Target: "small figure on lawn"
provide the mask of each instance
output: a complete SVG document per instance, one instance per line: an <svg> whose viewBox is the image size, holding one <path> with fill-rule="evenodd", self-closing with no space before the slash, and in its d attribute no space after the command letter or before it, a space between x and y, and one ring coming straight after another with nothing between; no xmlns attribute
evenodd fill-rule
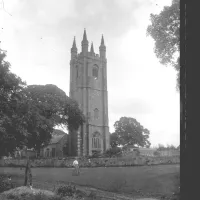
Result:
<svg viewBox="0 0 200 200"><path fill-rule="evenodd" d="M75 173L76 175L80 175L80 171L79 167L78 158L76 157L73 163L73 165L75 168Z"/></svg>
<svg viewBox="0 0 200 200"><path fill-rule="evenodd" d="M8 181L11 181L11 176L9 174L8 179Z"/></svg>
<svg viewBox="0 0 200 200"><path fill-rule="evenodd" d="M11 176L9 174L7 181L11 188L14 188L11 178Z"/></svg>
<svg viewBox="0 0 200 200"><path fill-rule="evenodd" d="M91 161L92 160L88 159L89 167L91 167Z"/></svg>

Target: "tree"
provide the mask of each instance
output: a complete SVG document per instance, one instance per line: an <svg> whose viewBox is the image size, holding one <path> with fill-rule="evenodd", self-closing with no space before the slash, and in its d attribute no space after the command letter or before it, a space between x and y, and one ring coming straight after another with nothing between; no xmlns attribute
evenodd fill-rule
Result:
<svg viewBox="0 0 200 200"><path fill-rule="evenodd" d="M27 186L28 181L29 183L29 185L32 186L32 176L31 165L30 160L28 157L25 169L25 173L24 186Z"/></svg>
<svg viewBox="0 0 200 200"><path fill-rule="evenodd" d="M160 154L159 150L157 150L153 153L154 155L155 156L160 156Z"/></svg>
<svg viewBox="0 0 200 200"><path fill-rule="evenodd" d="M162 144L158 144L158 146L157 150L165 150L166 149L164 145Z"/></svg>
<svg viewBox="0 0 200 200"><path fill-rule="evenodd" d="M177 149L174 145L170 144L172 145L167 145L165 146L161 144L158 144L158 146L157 150L176 150Z"/></svg>
<svg viewBox="0 0 200 200"><path fill-rule="evenodd" d="M48 144L52 136L51 134L55 126L60 125L66 126L70 130L74 129L77 130L79 126L84 123L84 116L82 112L78 107L78 104L73 100L68 97L63 90L54 85L48 84L46 85L31 85L27 86L24 90L26 105L28 105L28 111L26 115L26 128L29 133L27 139L27 145L29 148L33 148L39 152L42 146L44 146Z"/></svg>
<svg viewBox="0 0 200 200"><path fill-rule="evenodd" d="M122 149L120 147L114 146L116 147L112 147L107 150L106 149L105 156L111 157L114 156L120 156L122 153Z"/></svg>
<svg viewBox="0 0 200 200"><path fill-rule="evenodd" d="M119 146L118 139L118 137L117 133L114 133L110 134L110 144L111 148L115 148L115 147Z"/></svg>
<svg viewBox="0 0 200 200"><path fill-rule="evenodd" d="M150 145L149 138L149 134L150 134L149 130L143 127L136 119L129 117L121 117L119 121L116 121L114 125L115 131L113 134L116 139L116 143L119 145L127 146L128 145L137 145L143 147L149 147Z"/></svg>
<svg viewBox="0 0 200 200"><path fill-rule="evenodd" d="M161 63L162 64L167 65L171 65L176 69L177 73L177 88L178 90L180 75L179 71L180 67L180 54L179 56L180 50L180 4L180 0L172 0L172 5L170 6L165 6L163 10L158 15L156 14L151 14L150 17L151 23L152 24L147 27L147 35L150 35L155 41L155 46L154 50L157 57Z"/></svg>
<svg viewBox="0 0 200 200"><path fill-rule="evenodd" d="M23 88L25 87L26 83L21 80L22 79L11 72L10 71L10 63L6 61L5 62L6 52L0 49L0 156L4 155L8 156L9 153L12 153L16 146L21 146L23 145L23 141L26 134L26 132L23 127L23 122L21 113L22 113L21 107L22 95Z"/></svg>
<svg viewBox="0 0 200 200"><path fill-rule="evenodd" d="M79 126L83 124L85 120L85 118L77 103L66 95L65 92L54 85L31 85L27 86L21 79L10 71L10 64L4 60L6 56L5 52L0 51L0 156L7 155L13 152L17 147L21 148L25 146L39 151L41 147L48 143L51 138L51 133L53 132L53 128L57 125L61 125L65 126L70 130L77 130Z"/></svg>
<svg viewBox="0 0 200 200"><path fill-rule="evenodd" d="M166 149L171 150L176 150L176 147L175 146L171 144L172 145L167 145Z"/></svg>

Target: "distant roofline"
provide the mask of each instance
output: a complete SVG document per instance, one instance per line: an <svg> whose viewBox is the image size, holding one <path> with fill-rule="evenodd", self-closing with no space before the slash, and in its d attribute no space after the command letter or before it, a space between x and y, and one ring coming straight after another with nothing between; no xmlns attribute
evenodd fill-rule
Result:
<svg viewBox="0 0 200 200"><path fill-rule="evenodd" d="M66 135L64 133L63 135L59 135L61 136L60 139L55 142L51 142L50 140L50 143L47 145L55 144L59 143L61 139ZM54 137L56 136L52 136L52 138ZM58 136L57 135L57 137L58 137Z"/></svg>
<svg viewBox="0 0 200 200"><path fill-rule="evenodd" d="M54 128L52 133L54 133L54 131L60 131L64 134L68 134L68 133L60 129L56 128Z"/></svg>

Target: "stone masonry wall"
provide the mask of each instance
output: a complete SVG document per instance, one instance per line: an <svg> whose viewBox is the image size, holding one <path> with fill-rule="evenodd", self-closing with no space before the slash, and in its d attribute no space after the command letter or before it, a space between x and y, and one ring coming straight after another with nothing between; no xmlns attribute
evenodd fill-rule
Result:
<svg viewBox="0 0 200 200"><path fill-rule="evenodd" d="M171 164L176 164L180 163L180 156L166 157L149 157L142 156L131 159L119 158L96 158L90 159L90 163L89 164L88 159L84 158L79 158L80 167L109 167L130 166L139 166L150 165ZM58 159L36 159L31 161L32 168L33 167L73 167L72 163L74 159L64 159L60 160ZM0 167L16 167L25 166L26 164L26 160L20 160L9 159L5 160L0 160Z"/></svg>

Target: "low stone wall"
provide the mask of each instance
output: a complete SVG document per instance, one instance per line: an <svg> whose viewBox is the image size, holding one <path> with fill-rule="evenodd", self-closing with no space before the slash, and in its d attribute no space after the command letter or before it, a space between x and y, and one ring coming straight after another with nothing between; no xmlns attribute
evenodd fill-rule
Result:
<svg viewBox="0 0 200 200"><path fill-rule="evenodd" d="M161 156L159 157L146 157L146 164L149 165L165 164L179 164L180 162L180 156L167 156L163 157L165 156Z"/></svg>
<svg viewBox="0 0 200 200"><path fill-rule="evenodd" d="M180 158L179 156L165 157L151 157L142 156L135 158L131 159L123 158L96 158L90 159L90 163L89 164L88 159L82 158L79 161L80 167L110 167L131 166L141 166L148 165L169 164L176 164L180 163ZM36 159L31 161L31 166L34 167L68 167L68 168L72 167L73 159L65 159L61 160L57 159ZM8 159L6 160L0 160L0 167L22 167L26 165L26 160L20 160Z"/></svg>

